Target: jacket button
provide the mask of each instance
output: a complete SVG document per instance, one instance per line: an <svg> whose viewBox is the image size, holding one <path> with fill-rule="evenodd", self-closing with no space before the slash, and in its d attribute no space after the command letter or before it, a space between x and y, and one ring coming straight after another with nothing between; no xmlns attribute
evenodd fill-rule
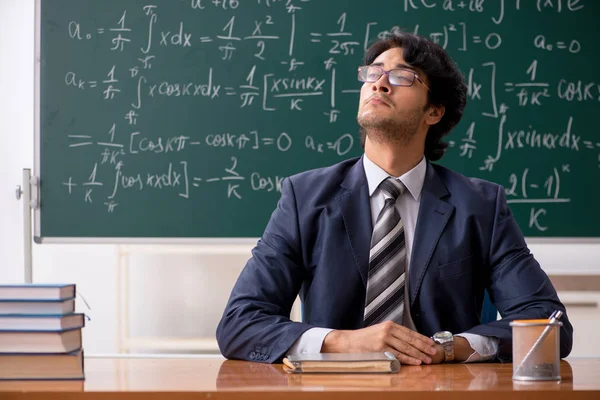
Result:
<svg viewBox="0 0 600 400"><path fill-rule="evenodd" d="M249 358L252 360L254 360L256 357L256 353L253 351L249 354Z"/></svg>

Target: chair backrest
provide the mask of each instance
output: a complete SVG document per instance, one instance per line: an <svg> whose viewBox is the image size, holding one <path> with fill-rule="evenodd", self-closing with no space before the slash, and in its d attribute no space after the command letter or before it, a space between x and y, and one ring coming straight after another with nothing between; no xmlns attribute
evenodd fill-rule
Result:
<svg viewBox="0 0 600 400"><path fill-rule="evenodd" d="M497 314L498 314L497 310L490 300L487 290L485 292L483 307L482 310L482 324L486 324L493 321L497 321Z"/></svg>

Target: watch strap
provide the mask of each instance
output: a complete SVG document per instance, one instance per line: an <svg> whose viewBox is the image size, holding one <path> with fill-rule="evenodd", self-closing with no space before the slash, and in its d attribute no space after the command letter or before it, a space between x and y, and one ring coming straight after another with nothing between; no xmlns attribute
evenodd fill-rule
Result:
<svg viewBox="0 0 600 400"><path fill-rule="evenodd" d="M441 344L444 348L445 354L445 362L448 363L453 361L454 359L454 338L450 339Z"/></svg>

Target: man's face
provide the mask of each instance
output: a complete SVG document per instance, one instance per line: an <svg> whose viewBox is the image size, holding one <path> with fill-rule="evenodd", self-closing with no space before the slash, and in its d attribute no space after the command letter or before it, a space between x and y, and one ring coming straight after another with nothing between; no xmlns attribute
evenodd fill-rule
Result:
<svg viewBox="0 0 600 400"><path fill-rule="evenodd" d="M366 130L368 136L371 140L405 144L410 142L423 124L427 102L428 88L416 78L411 87L399 86L392 86L389 82L387 75L382 75L376 83L365 82L361 89L357 120L360 126ZM371 65L378 65L386 71L397 68L405 68L413 70L427 83L423 74L411 67L404 61L402 48L391 48L378 56Z"/></svg>

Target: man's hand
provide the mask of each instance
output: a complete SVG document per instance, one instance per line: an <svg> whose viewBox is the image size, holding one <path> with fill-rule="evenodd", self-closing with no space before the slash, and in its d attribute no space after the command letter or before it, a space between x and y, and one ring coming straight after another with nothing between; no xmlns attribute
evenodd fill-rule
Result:
<svg viewBox="0 0 600 400"><path fill-rule="evenodd" d="M430 338L390 321L386 321L379 324L356 330L333 330L325 338L320 352L378 352L389 351L396 355L401 363L411 365L432 364L432 358L440 351L435 348L435 342ZM439 353L435 360L439 362ZM444 354L442 349L442 361Z"/></svg>

